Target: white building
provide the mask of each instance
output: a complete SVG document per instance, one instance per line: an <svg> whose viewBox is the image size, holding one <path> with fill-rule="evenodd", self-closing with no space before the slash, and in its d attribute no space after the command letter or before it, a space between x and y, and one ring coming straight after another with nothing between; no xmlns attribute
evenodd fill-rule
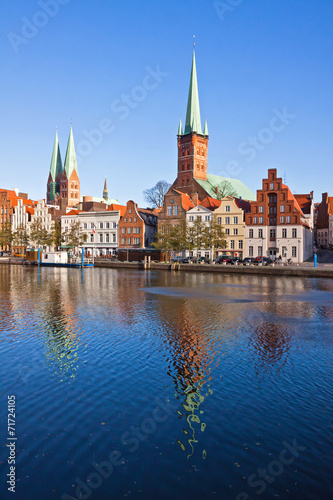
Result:
<svg viewBox="0 0 333 500"><path fill-rule="evenodd" d="M31 220L29 223L29 227L35 222L40 222L43 229L46 229L49 233L53 233L54 229L55 223L52 217L51 213L49 213L49 207L46 205L45 200L38 200L36 205L34 209L34 213L31 216ZM47 251L50 252L54 250L54 246L50 247L47 247ZM30 228L29 231L30 233Z"/></svg>
<svg viewBox="0 0 333 500"><path fill-rule="evenodd" d="M87 235L87 240L83 245L84 251L86 255L91 255L95 257L100 256L114 255L119 247L119 223L121 215L120 210L110 210L95 212L82 212L77 210L73 210L61 217L61 226L66 246L66 235L70 230L71 224L80 221L81 224L80 229L81 233Z"/></svg>
<svg viewBox="0 0 333 500"><path fill-rule="evenodd" d="M189 228L193 227L196 220L200 220L204 226L208 226L212 220L213 216L213 212L207 208L200 205L198 205L193 208L187 211L186 216L186 220ZM213 259L212 250L203 248L197 249L195 248L186 252L187 256L199 257L203 257Z"/></svg>

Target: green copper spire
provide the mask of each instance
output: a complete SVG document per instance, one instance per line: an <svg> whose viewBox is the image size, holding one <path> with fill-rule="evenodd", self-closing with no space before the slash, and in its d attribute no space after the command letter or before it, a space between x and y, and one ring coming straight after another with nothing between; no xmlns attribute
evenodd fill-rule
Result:
<svg viewBox="0 0 333 500"><path fill-rule="evenodd" d="M209 135L208 131L207 118L205 118L205 122L203 134L204 136L208 136Z"/></svg>
<svg viewBox="0 0 333 500"><path fill-rule="evenodd" d="M71 127L68 141L65 160L64 169L66 173L68 180L74 169L78 173L76 157L72 128L72 125Z"/></svg>
<svg viewBox="0 0 333 500"><path fill-rule="evenodd" d="M59 173L62 174L62 169L63 171L59 145L58 136L56 131L56 133L53 151L50 168L50 174L53 182L54 181L55 182L57 177Z"/></svg>
<svg viewBox="0 0 333 500"><path fill-rule="evenodd" d="M103 192L103 198L107 201L108 199L108 195L107 180L105 176L105 180Z"/></svg>
<svg viewBox="0 0 333 500"><path fill-rule="evenodd" d="M182 126L181 118L180 117L178 131L177 135L180 136L178 135L183 135Z"/></svg>
<svg viewBox="0 0 333 500"><path fill-rule="evenodd" d="M198 134L202 134L200 114L199 98L198 91L197 77L195 55L195 50L193 50L193 54L191 74L190 85L189 90L187 110L185 128L184 135L188 134L192 132L197 132Z"/></svg>

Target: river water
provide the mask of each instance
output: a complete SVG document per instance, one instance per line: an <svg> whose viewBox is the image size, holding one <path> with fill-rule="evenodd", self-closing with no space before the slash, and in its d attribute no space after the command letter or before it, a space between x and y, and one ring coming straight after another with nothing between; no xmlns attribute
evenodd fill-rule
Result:
<svg viewBox="0 0 333 500"><path fill-rule="evenodd" d="M332 499L333 362L333 280L283 277L97 269L41 269L1 265L0 273L1 454L1 498L16 498L20 500L59 499L201 499ZM16 405L16 496L8 491L7 397L14 394Z"/></svg>

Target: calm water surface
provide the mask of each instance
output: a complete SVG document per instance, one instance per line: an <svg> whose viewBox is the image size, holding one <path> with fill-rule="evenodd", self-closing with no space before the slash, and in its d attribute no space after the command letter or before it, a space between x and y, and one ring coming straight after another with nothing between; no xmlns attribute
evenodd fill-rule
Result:
<svg viewBox="0 0 333 500"><path fill-rule="evenodd" d="M333 299L333 280L135 271L98 269L29 269L19 266L0 266L0 294L1 436L1 497L23 500L82 498L103 499L238 499L332 499L332 423ZM7 397L10 393L16 396L17 442L16 495L7 492Z"/></svg>

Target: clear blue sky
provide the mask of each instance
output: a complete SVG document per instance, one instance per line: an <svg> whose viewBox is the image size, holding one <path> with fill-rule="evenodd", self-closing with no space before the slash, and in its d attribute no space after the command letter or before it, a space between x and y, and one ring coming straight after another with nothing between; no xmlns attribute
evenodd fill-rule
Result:
<svg viewBox="0 0 333 500"><path fill-rule="evenodd" d="M206 113L210 137L208 157L208 173L239 178L254 191L259 188L268 168L276 167L294 193L315 191L315 200L319 200L323 191L333 192L333 104L332 93L333 71L333 2L329 0L227 0L218 2L191 0L146 1L52 0L46 9L53 14L43 14L39 1L5 0L0 5L1 56L1 108L0 121L1 165L0 188L17 187L35 199L44 198L55 133L57 125L62 158L64 160L71 119L77 153L82 152L79 167L82 193L101 197L105 175L108 180L109 196L118 198L122 204L131 198L144 206L142 191L162 179L173 182L177 171L176 133L180 114L185 121L192 52L192 35L196 34L196 54L202 122ZM109 128L93 139L97 145L87 142L84 133L100 127L105 119ZM148 76L148 68L162 72L157 81ZM134 95L129 104L120 104L127 94ZM284 122L272 119L284 110Z"/></svg>

